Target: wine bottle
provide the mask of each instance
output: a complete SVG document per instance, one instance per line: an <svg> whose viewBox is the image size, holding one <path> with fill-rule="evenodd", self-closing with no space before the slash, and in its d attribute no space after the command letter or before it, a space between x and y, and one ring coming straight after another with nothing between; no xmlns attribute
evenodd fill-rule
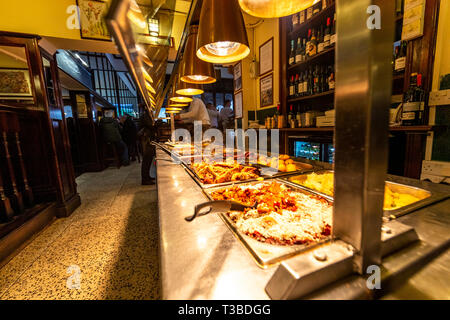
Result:
<svg viewBox="0 0 450 320"><path fill-rule="evenodd" d="M317 53L321 53L324 49L324 29L322 25L319 29L317 38L318 46Z"/></svg>
<svg viewBox="0 0 450 320"><path fill-rule="evenodd" d="M319 67L320 66L316 65L314 70L313 79L313 93L316 94L320 93L319 84Z"/></svg>
<svg viewBox="0 0 450 320"><path fill-rule="evenodd" d="M308 57L311 57L317 54L317 41L316 34L314 29L312 29L311 36L311 40L310 38L309 44Z"/></svg>
<svg viewBox="0 0 450 320"><path fill-rule="evenodd" d="M292 27L293 29L297 27L299 24L299 17L298 13L294 13L291 18L292 18Z"/></svg>
<svg viewBox="0 0 450 320"><path fill-rule="evenodd" d="M313 5L313 10L312 14L313 16L317 14L321 11L321 7L322 7L321 1L316 1L318 2Z"/></svg>
<svg viewBox="0 0 450 320"><path fill-rule="evenodd" d="M294 87L294 93L295 97L298 97L299 95L298 87L299 79L299 74L296 74L295 78Z"/></svg>
<svg viewBox="0 0 450 320"><path fill-rule="evenodd" d="M313 15L313 6L312 6L306 9L306 20L312 19L311 18Z"/></svg>
<svg viewBox="0 0 450 320"><path fill-rule="evenodd" d="M297 45L295 59L295 63L299 63L303 61L302 58L303 58L301 52L302 52L302 48L301 39L300 36L297 40Z"/></svg>
<svg viewBox="0 0 450 320"><path fill-rule="evenodd" d="M422 121L424 106L424 92L422 88L422 78L421 74L412 73L410 79L410 85L407 91L404 95L403 104L403 108L401 117L402 121L402 125L406 126L415 125L421 125Z"/></svg>
<svg viewBox="0 0 450 320"><path fill-rule="evenodd" d="M291 65L295 63L295 53L294 44L294 40L291 40L291 49L289 57L289 65Z"/></svg>
<svg viewBox="0 0 450 320"><path fill-rule="evenodd" d="M333 21L331 34L330 39L330 45L335 45L336 41L336 12L334 15Z"/></svg>
<svg viewBox="0 0 450 320"><path fill-rule="evenodd" d="M294 97L295 92L294 87L294 77L292 74L291 79L289 86L289 95L291 98Z"/></svg>
<svg viewBox="0 0 450 320"><path fill-rule="evenodd" d="M394 64L394 71L396 74L403 73L405 69L406 63L406 54L407 46L406 41L402 41L400 46L396 48L398 48L398 53L396 56Z"/></svg>
<svg viewBox="0 0 450 320"><path fill-rule="evenodd" d="M329 90L334 90L335 86L335 81L334 68L331 64L328 68L328 84Z"/></svg>
<svg viewBox="0 0 450 320"><path fill-rule="evenodd" d="M304 73L303 80L303 96L307 96L308 94L308 76L307 69Z"/></svg>
<svg viewBox="0 0 450 320"><path fill-rule="evenodd" d="M300 12L299 15L299 24L303 24L305 21L305 19L306 11L304 10Z"/></svg>
<svg viewBox="0 0 450 320"><path fill-rule="evenodd" d="M329 18L327 18L327 23L324 34L324 48L326 49L330 47L330 41L331 29L330 22L331 24L331 19Z"/></svg>

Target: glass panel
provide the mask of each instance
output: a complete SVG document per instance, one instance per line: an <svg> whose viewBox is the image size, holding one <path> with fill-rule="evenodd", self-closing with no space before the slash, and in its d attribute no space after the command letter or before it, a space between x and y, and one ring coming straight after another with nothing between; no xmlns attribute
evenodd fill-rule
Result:
<svg viewBox="0 0 450 320"><path fill-rule="evenodd" d="M54 106L56 105L56 100L54 91L55 89L53 83L50 61L44 57L42 57L43 66L44 74L44 78L45 82L48 101L49 105Z"/></svg>
<svg viewBox="0 0 450 320"><path fill-rule="evenodd" d="M34 104L34 99L29 69L26 52L24 47L10 46L0 46L0 102L7 104L9 103Z"/></svg>
<svg viewBox="0 0 450 320"><path fill-rule="evenodd" d="M226 93L225 96L225 100L230 100L231 102L231 109L235 110L234 109L234 105L233 94L229 93Z"/></svg>

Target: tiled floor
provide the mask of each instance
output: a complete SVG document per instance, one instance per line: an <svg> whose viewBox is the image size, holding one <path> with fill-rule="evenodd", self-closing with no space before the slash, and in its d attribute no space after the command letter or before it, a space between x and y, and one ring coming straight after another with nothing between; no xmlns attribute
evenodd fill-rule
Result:
<svg viewBox="0 0 450 320"><path fill-rule="evenodd" d="M0 300L13 299L160 299L159 279L157 194L155 186L140 186L140 165L135 163L130 166L119 169L111 168L99 173L85 173L77 179L78 189L83 203L70 217L57 220L45 229L26 247L0 270Z"/></svg>

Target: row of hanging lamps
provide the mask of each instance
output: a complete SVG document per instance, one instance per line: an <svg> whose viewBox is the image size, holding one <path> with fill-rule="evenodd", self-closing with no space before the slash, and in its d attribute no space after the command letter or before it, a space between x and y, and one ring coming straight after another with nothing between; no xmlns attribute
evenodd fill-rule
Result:
<svg viewBox="0 0 450 320"><path fill-rule="evenodd" d="M198 31L198 25L191 25L189 30L189 34L187 40L186 47L184 53L184 57L183 61L181 65L180 80L187 83L198 84L210 84L216 82L215 75L214 65L205 61L199 59L196 54L196 50Z"/></svg>
<svg viewBox="0 0 450 320"><path fill-rule="evenodd" d="M194 100L190 97L184 96L176 93L176 91L175 84L172 88L172 92L170 96L169 97L169 101L173 102L174 103L189 103L193 101Z"/></svg>
<svg viewBox="0 0 450 320"><path fill-rule="evenodd" d="M238 0L239 4L243 11L250 15L257 17L264 18L277 18L281 17L288 16L301 11L307 8L320 1L321 0Z"/></svg>
<svg viewBox="0 0 450 320"><path fill-rule="evenodd" d="M236 62L247 57L250 51L245 25L242 13L237 0L204 0L201 9L196 54L199 59L212 63L216 63L220 64Z"/></svg>

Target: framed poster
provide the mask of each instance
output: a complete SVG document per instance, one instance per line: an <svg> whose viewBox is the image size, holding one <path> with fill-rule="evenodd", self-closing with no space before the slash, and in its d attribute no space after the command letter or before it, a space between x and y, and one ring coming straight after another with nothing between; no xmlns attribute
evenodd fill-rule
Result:
<svg viewBox="0 0 450 320"><path fill-rule="evenodd" d="M16 69L0 68L0 97L4 99L8 99L9 98L13 99L22 98L33 98L29 70L25 68L23 69Z"/></svg>
<svg viewBox="0 0 450 320"><path fill-rule="evenodd" d="M235 119L241 119L243 116L243 94L241 90L240 92L239 92L235 94L234 103L234 107Z"/></svg>
<svg viewBox="0 0 450 320"><path fill-rule="evenodd" d="M259 72L261 76L273 71L273 37L267 41L259 47Z"/></svg>
<svg viewBox="0 0 450 320"><path fill-rule="evenodd" d="M78 11L79 15L80 28L81 38L88 39L102 40L107 41L111 41L111 37L107 28L104 18L107 13L108 9L108 3L104 1L98 0L77 0Z"/></svg>
<svg viewBox="0 0 450 320"><path fill-rule="evenodd" d="M273 73L272 73L268 75L260 78L260 107L264 107L273 105L273 77Z"/></svg>
<svg viewBox="0 0 450 320"><path fill-rule="evenodd" d="M240 61L235 65L233 69L234 87L234 91L236 92L242 89L242 62Z"/></svg>

